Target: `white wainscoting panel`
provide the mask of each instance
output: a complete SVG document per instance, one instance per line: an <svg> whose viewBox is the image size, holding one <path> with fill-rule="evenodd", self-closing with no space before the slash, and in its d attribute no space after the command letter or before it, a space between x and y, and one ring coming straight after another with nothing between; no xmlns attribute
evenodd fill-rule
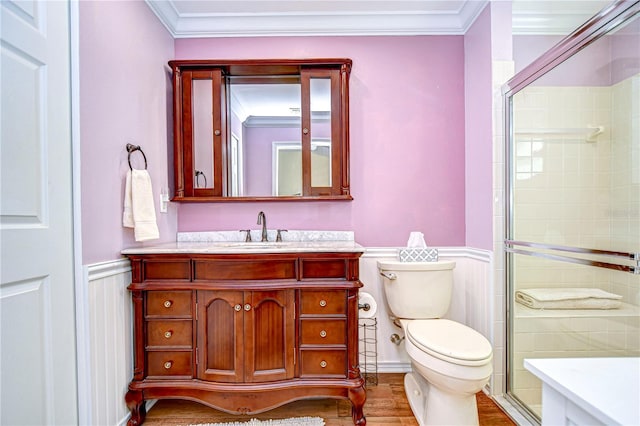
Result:
<svg viewBox="0 0 640 426"><path fill-rule="evenodd" d="M84 402L84 417L80 420L92 425L125 425L130 413L123 399L133 372L132 321L132 306L130 293L127 288L131 281L131 272L129 260L124 259L85 266L86 301L87 305L84 316L86 324L86 332L82 344L84 351L85 364L91 369L85 376L83 384L86 389L80 389L80 393L87 392L81 400L81 406Z"/></svg>
<svg viewBox="0 0 640 426"><path fill-rule="evenodd" d="M495 346L493 311L492 255L489 251L462 247L464 248L439 248L439 258L445 260L452 260L456 262L454 273L454 290L451 306L446 317L471 327L483 334ZM393 333L403 337L402 330L394 325L389 318L390 312L387 306L382 281L377 268L377 261L397 259L398 248L367 248L360 261L360 278L364 286L361 290L371 294L377 302L377 311L376 316L378 321L377 340L377 355L378 372L383 373L410 371L410 361L402 343L398 345L391 342L390 338Z"/></svg>

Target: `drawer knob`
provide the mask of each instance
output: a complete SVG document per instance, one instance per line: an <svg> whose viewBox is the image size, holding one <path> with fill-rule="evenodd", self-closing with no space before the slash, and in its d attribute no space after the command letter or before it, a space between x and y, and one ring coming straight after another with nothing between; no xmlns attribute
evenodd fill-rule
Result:
<svg viewBox="0 0 640 426"><path fill-rule="evenodd" d="M166 300L163 304L165 308L170 308L172 306L173 302L170 300Z"/></svg>
<svg viewBox="0 0 640 426"><path fill-rule="evenodd" d="M164 364L164 368L168 370L169 368L170 370L173 364L173 361L166 361Z"/></svg>
<svg viewBox="0 0 640 426"><path fill-rule="evenodd" d="M326 368L327 366L327 362L323 360L320 363L321 368Z"/></svg>
<svg viewBox="0 0 640 426"><path fill-rule="evenodd" d="M164 337L167 339L170 339L172 337L173 331L171 330L169 330L164 333Z"/></svg>
<svg viewBox="0 0 640 426"><path fill-rule="evenodd" d="M244 310L246 311L250 311L251 309L251 305L249 304L245 304L244 306Z"/></svg>
<svg viewBox="0 0 640 426"><path fill-rule="evenodd" d="M242 306L240 304L236 304L234 307L234 309L237 313L238 312L242 310Z"/></svg>
<svg viewBox="0 0 640 426"><path fill-rule="evenodd" d="M320 332L320 336L321 338L325 338L327 336L327 332L325 330L321 330Z"/></svg>
<svg viewBox="0 0 640 426"><path fill-rule="evenodd" d="M325 307L327 305L327 301L323 299L319 301L319 303L321 307Z"/></svg>

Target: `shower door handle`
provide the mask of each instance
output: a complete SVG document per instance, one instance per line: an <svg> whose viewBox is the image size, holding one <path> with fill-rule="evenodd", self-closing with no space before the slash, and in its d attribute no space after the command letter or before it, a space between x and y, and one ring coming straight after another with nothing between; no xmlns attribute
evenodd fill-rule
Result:
<svg viewBox="0 0 640 426"><path fill-rule="evenodd" d="M583 265L611 269L626 272L636 275L640 275L640 253L622 252L585 248L564 246L509 240L505 240L505 252L537 257ZM635 265L627 265L620 263L613 263L579 257L575 257L547 252L535 251L535 249L574 253L581 255L588 255L606 257L623 258L637 263ZM524 247L524 249L515 248L514 246Z"/></svg>

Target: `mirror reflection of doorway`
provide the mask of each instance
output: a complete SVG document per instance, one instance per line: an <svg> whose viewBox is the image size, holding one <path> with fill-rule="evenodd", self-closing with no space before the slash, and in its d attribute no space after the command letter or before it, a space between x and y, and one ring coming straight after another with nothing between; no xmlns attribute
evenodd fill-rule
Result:
<svg viewBox="0 0 640 426"><path fill-rule="evenodd" d="M282 196L300 196L302 193L302 161L301 144L298 142L273 142L272 158L273 168L273 195ZM329 140L313 140L311 146L312 180L315 186L331 186L331 144Z"/></svg>
<svg viewBox="0 0 640 426"><path fill-rule="evenodd" d="M244 188L243 179L244 173L243 171L244 167L242 151L242 145L239 138L232 132L230 142L230 160L231 168L230 166L231 196L240 196L244 195Z"/></svg>

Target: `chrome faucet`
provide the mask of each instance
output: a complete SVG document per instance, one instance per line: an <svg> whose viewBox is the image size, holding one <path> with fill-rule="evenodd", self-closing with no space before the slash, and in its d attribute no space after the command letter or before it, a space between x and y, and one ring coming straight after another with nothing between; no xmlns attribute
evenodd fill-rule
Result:
<svg viewBox="0 0 640 426"><path fill-rule="evenodd" d="M267 230L266 217L264 212L260 211L258 215L257 223L258 225L262 225L261 242L266 242L268 241L267 234Z"/></svg>

